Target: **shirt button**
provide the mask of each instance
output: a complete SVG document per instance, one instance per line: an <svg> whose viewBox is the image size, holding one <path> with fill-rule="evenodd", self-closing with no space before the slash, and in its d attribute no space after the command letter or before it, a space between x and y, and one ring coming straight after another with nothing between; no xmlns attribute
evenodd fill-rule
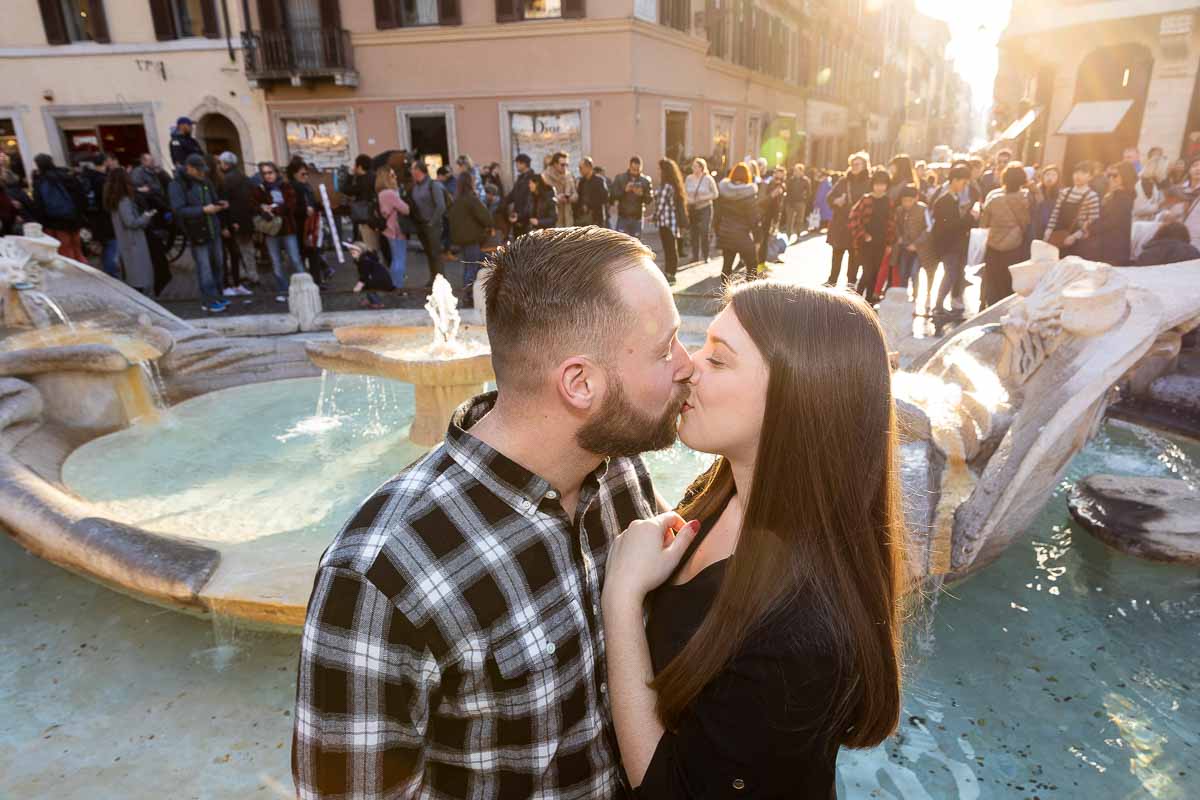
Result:
<svg viewBox="0 0 1200 800"><path fill-rule="evenodd" d="M545 493L545 498L549 500L554 500L558 499L559 495L555 490L550 490Z"/></svg>
<svg viewBox="0 0 1200 800"><path fill-rule="evenodd" d="M594 615L599 615L600 611L598 604L594 603L592 605L592 610Z"/></svg>
<svg viewBox="0 0 1200 800"><path fill-rule="evenodd" d="M605 683L601 683L600 688L599 686L601 694L606 694L607 692L607 684Z"/></svg>
<svg viewBox="0 0 1200 800"><path fill-rule="evenodd" d="M522 508L529 508L532 504L530 500L526 499L522 499L520 503Z"/></svg>
<svg viewBox="0 0 1200 800"><path fill-rule="evenodd" d="M736 778L732 783L732 787L736 790L740 790L744 789L745 785L744 781L740 778Z"/></svg>
<svg viewBox="0 0 1200 800"><path fill-rule="evenodd" d="M552 641L546 645L545 650L547 654L553 655L556 650L556 646Z"/></svg>

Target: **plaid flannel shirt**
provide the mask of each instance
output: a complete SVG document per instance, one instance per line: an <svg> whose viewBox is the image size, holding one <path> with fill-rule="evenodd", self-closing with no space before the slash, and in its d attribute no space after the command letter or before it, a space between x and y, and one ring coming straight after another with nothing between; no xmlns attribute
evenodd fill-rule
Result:
<svg viewBox="0 0 1200 800"><path fill-rule="evenodd" d="M641 459L611 458L584 481L574 520L568 519L549 483L506 458L466 432L494 405L494 395L483 395L460 407L441 446L379 488L360 508L321 558L302 639L293 745L293 775L301 798L597 798L614 797L624 792L608 702L599 603L608 544L631 522L655 512L654 493Z"/></svg>
<svg viewBox="0 0 1200 800"><path fill-rule="evenodd" d="M677 238L679 235L678 218L676 205L677 200L674 188L671 184L664 184L659 188L656 198L654 220L657 227L670 229Z"/></svg>

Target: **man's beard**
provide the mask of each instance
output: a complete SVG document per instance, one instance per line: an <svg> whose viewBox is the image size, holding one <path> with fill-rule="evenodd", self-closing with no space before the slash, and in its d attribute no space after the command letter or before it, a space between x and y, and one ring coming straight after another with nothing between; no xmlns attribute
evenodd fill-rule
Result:
<svg viewBox="0 0 1200 800"><path fill-rule="evenodd" d="M576 435L576 443L585 451L608 457L630 457L645 452L664 449L674 444L677 438L678 415L689 394L687 384L678 384L666 411L658 417L651 417L635 407L630 401L619 378L610 372L609 377L611 389L598 412L580 428Z"/></svg>

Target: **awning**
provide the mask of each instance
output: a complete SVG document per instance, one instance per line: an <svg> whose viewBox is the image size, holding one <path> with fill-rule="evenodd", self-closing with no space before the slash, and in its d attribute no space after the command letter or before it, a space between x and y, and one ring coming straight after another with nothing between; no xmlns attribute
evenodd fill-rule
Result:
<svg viewBox="0 0 1200 800"><path fill-rule="evenodd" d="M1060 126L1057 133L1061 135L1096 134L1105 134L1112 133L1135 102L1131 98L1126 100L1098 101L1077 103Z"/></svg>
<svg viewBox="0 0 1200 800"><path fill-rule="evenodd" d="M1028 111L1018 119L1011 123L998 137L998 141L1009 141L1017 139L1035 121L1041 110L1039 107Z"/></svg>

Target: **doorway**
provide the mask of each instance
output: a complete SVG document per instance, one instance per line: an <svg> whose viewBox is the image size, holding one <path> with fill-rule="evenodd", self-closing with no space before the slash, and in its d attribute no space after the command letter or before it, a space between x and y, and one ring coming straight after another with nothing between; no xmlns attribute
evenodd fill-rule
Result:
<svg viewBox="0 0 1200 800"><path fill-rule="evenodd" d="M201 142L206 152L215 156L227 151L234 153L238 158L238 163L244 163L244 159L239 134L237 129L229 118L222 114L213 112L205 114L197 120L197 137Z"/></svg>
<svg viewBox="0 0 1200 800"><path fill-rule="evenodd" d="M665 113L664 150L666 157L672 159L678 164L683 164L688 155L688 130L690 119L689 111L667 109Z"/></svg>
<svg viewBox="0 0 1200 800"><path fill-rule="evenodd" d="M443 112L429 114L411 114L407 116L409 150L420 155L433 172L440 166L449 164L451 160L449 130L446 116Z"/></svg>
<svg viewBox="0 0 1200 800"><path fill-rule="evenodd" d="M136 166L142 154L150 151L145 127L141 122L105 121L94 122L72 119L60 123L60 133L65 144L66 162L73 165L100 152L114 156L124 166Z"/></svg>

